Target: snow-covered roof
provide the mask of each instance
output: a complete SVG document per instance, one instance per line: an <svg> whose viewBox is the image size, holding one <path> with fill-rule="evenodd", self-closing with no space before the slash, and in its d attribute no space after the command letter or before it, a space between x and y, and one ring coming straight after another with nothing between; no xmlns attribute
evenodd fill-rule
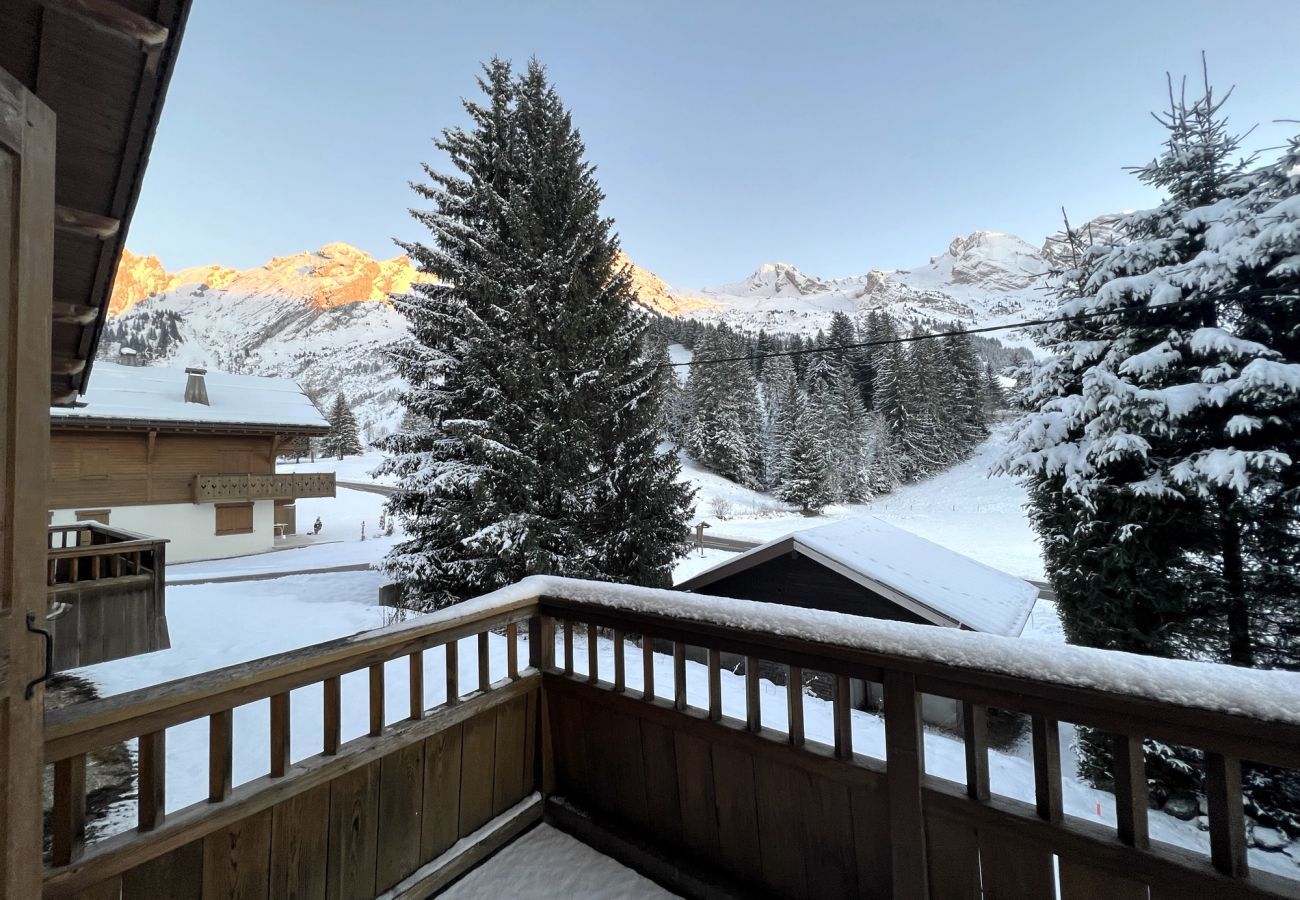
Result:
<svg viewBox="0 0 1300 900"><path fill-rule="evenodd" d="M889 599L932 623L954 627L963 626L976 631L1007 636L1019 636L1038 596L1038 589L1029 583L873 517L851 517L833 523L793 533L768 542L708 570L678 586L683 590L694 590L793 550Z"/></svg>
<svg viewBox="0 0 1300 900"><path fill-rule="evenodd" d="M101 361L97 364L82 406L73 408L51 407L51 417L55 422L93 424L104 420L161 424L226 425L316 432L327 427L328 423L297 384L287 379L209 371L204 375L209 405L187 402L184 398L188 374L180 369L128 366Z"/></svg>

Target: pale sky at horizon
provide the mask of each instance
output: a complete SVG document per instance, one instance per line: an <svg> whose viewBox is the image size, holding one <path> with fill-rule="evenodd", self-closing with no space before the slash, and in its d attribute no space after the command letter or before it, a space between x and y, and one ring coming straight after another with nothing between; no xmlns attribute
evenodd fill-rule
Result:
<svg viewBox="0 0 1300 900"><path fill-rule="evenodd" d="M342 240L384 259L400 252L390 239L427 237L405 211L419 201L406 184L421 177L419 162L445 165L429 140L444 127L466 123L459 97L474 94L478 63L496 54L521 64L534 54L546 65L583 136L628 255L679 288L739 280L764 261L786 260L811 273L830 277L922 264L958 234L984 229L1015 233L1034 245L1059 227L1062 205L1074 221L1157 201L1122 167L1143 164L1157 152L1163 134L1148 112L1165 104L1165 71L1199 80L1202 49L1219 92L1236 85L1227 112L1239 131L1258 124L1247 148L1277 147L1300 119L1300 77L1296 67L1300 4L1290 0L1051 3L904 3L579 0L367 3L338 0L196 0L127 245L135 252L158 255L170 270L212 262L242 268Z"/></svg>

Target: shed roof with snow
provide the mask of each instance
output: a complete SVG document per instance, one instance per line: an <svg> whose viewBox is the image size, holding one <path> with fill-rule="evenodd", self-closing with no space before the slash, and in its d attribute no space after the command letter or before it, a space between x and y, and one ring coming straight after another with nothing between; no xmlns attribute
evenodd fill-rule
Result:
<svg viewBox="0 0 1300 900"><path fill-rule="evenodd" d="M182 427L195 430L266 431L293 434L324 434L329 424L299 386L290 379L209 371L130 366L100 361L94 382L84 396L84 404L73 408L51 407L52 425L98 427ZM194 378L202 379L208 403L187 401L187 387Z"/></svg>
<svg viewBox="0 0 1300 900"><path fill-rule="evenodd" d="M677 586L681 590L823 608L883 618L895 618L1006 636L1019 636L1039 595L1036 586L873 517L854 517L777 538L710 569ZM856 585L861 591L835 591L824 576Z"/></svg>

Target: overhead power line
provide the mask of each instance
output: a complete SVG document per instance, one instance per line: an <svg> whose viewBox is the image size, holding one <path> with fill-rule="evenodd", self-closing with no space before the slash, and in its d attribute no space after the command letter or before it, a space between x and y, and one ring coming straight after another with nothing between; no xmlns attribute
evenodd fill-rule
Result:
<svg viewBox="0 0 1300 900"><path fill-rule="evenodd" d="M1300 299L1300 295L1271 292L1244 292L1227 297L1208 297L1186 298L1154 306L1138 307L1127 307L1078 313L1074 315L1040 319L966 329L921 334L827 346L814 346L797 349L754 354L723 357L694 358L688 361L651 364L646 367L655 369L761 360L778 357L809 355L908 343L931 339L982 334L1031 327L1071 322L1085 319L1139 312L1152 312L1215 300L1235 300L1257 298L1284 299Z"/></svg>

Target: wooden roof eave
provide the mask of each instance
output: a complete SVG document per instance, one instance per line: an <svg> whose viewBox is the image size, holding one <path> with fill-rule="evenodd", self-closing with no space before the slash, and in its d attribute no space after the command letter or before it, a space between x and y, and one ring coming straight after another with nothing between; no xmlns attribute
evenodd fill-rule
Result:
<svg viewBox="0 0 1300 900"><path fill-rule="evenodd" d="M270 423L232 423L197 420L156 420L98 417L52 416L50 420L51 431L110 431L114 432L201 433L232 435L242 435L308 437L324 436L329 430L329 425L311 426L298 424Z"/></svg>

